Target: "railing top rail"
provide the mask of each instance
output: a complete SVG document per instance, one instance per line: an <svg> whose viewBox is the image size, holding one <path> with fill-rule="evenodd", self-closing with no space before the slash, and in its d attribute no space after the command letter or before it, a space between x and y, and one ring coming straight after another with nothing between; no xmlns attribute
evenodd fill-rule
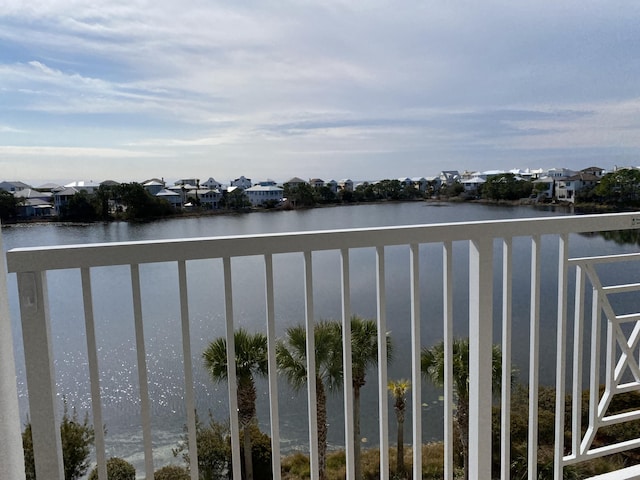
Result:
<svg viewBox="0 0 640 480"><path fill-rule="evenodd" d="M130 242L99 243L76 245L18 248L10 250L7 254L7 266L10 273L48 270L191 260L271 254L415 244L487 238L505 238L521 236L576 233L640 228L640 212L612 214L515 219L353 229L280 233Z"/></svg>

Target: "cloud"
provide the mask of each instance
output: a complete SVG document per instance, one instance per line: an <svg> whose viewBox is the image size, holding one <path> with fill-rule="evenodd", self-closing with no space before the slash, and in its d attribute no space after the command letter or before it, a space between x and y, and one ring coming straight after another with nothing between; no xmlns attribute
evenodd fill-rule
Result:
<svg viewBox="0 0 640 480"><path fill-rule="evenodd" d="M337 0L323 1L238 2L118 0L98 5L87 0L54 0L36 3L0 0L0 103L0 142L17 157L38 155L29 148L42 148L46 158L82 158L82 149L101 158L156 157L161 168L205 168L207 159L216 158L215 167L253 169L330 168L353 172L369 160L380 176L399 176L404 165L413 167L421 161L426 174L442 169L442 163L460 162L459 168L482 161L481 169L498 168L524 157L546 162L552 149L554 162L566 152L573 162L597 152L607 160L638 148L637 85L640 69L635 47L640 41L640 5L615 0L605 3L488 0L476 3L401 0L358 3Z"/></svg>

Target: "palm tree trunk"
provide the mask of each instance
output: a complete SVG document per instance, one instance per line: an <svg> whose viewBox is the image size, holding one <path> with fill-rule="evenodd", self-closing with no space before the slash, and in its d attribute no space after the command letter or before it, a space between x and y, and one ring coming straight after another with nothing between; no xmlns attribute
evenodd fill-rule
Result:
<svg viewBox="0 0 640 480"><path fill-rule="evenodd" d="M355 467L354 466L355 474L355 480L359 480L362 478L361 465L361 456L360 411L360 386L354 383L353 388L353 408L354 416L353 420L354 426L354 443L353 447Z"/></svg>
<svg viewBox="0 0 640 480"><path fill-rule="evenodd" d="M246 425L244 428L244 433L243 437L244 445L244 456L245 476L245 480L253 480L252 452L251 438L250 425Z"/></svg>
<svg viewBox="0 0 640 480"><path fill-rule="evenodd" d="M457 421L460 434L460 438L459 438L462 449L464 479L468 480L469 478L468 457L469 459L468 436L469 431L468 424L468 399L463 399L459 398L458 400L456 421Z"/></svg>
<svg viewBox="0 0 640 480"><path fill-rule="evenodd" d="M396 470L398 477L405 478L404 451L404 439L403 430L404 420L403 416L398 415L397 434L397 453Z"/></svg>
<svg viewBox="0 0 640 480"><path fill-rule="evenodd" d="M327 424L326 401L326 395L323 382L320 377L316 376L317 415L318 443L319 480L326 480L326 462L327 440Z"/></svg>

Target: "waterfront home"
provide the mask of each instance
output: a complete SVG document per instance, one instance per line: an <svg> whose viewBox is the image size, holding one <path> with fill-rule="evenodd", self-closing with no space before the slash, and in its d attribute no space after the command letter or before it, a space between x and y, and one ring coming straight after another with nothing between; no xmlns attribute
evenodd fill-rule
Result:
<svg viewBox="0 0 640 480"><path fill-rule="evenodd" d="M212 177L211 177L206 181L201 183L200 186L211 190L220 190L223 188L223 184L217 181Z"/></svg>
<svg viewBox="0 0 640 480"><path fill-rule="evenodd" d="M14 197L18 199L18 218L25 218L49 216L54 214L53 195L49 192L42 192L29 188L15 192Z"/></svg>
<svg viewBox="0 0 640 480"><path fill-rule="evenodd" d="M74 187L60 187L59 189L55 189L53 192L54 207L56 215L60 215L65 206L69 203L70 199L75 195L81 191Z"/></svg>
<svg viewBox="0 0 640 480"><path fill-rule="evenodd" d="M306 181L298 177L294 177L283 183L285 184L282 185L288 186L290 188L298 188L300 185L308 183Z"/></svg>
<svg viewBox="0 0 640 480"><path fill-rule="evenodd" d="M354 187L354 182L350 179L342 179L337 184L339 189L343 191L353 191Z"/></svg>
<svg viewBox="0 0 640 480"><path fill-rule="evenodd" d="M4 190L8 192L13 193L18 192L25 189L31 188L31 186L25 183L18 181L4 181L0 183L0 190Z"/></svg>
<svg viewBox="0 0 640 480"><path fill-rule="evenodd" d="M178 209L182 208L183 204L183 194L169 189L164 189L155 194L155 197L163 199L170 203L174 208Z"/></svg>
<svg viewBox="0 0 640 480"><path fill-rule="evenodd" d="M160 181L156 179L152 180L150 180L144 183L143 182L143 186L151 195L155 196L165 188L165 183Z"/></svg>
<svg viewBox="0 0 640 480"><path fill-rule="evenodd" d="M235 179L230 182L230 186L238 187L244 189L250 188L252 185L251 179L243 176L239 176L241 177Z"/></svg>
<svg viewBox="0 0 640 480"><path fill-rule="evenodd" d="M84 191L90 195L94 194L96 190L100 187L100 183L92 181L84 181L81 180L77 181L73 181L63 186L66 188L72 188L78 191Z"/></svg>
<svg viewBox="0 0 640 480"><path fill-rule="evenodd" d="M565 201L575 203L576 193L584 189L594 188L600 182L600 177L590 173L581 172L577 174L566 178L561 178L557 179L556 192L556 196L559 201Z"/></svg>
<svg viewBox="0 0 640 480"><path fill-rule="evenodd" d="M253 206L261 206L270 203L279 204L283 198L284 189L275 185L270 184L266 184L267 182L262 183L251 187L244 190L244 191L252 205Z"/></svg>
<svg viewBox="0 0 640 480"><path fill-rule="evenodd" d="M324 186L326 184L325 183L322 179L318 178L313 178L309 180L309 184L314 188L320 188Z"/></svg>

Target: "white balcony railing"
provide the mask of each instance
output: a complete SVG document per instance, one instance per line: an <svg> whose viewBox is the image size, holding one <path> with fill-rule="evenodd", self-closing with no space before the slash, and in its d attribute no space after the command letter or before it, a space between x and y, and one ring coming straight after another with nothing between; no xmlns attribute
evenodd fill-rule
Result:
<svg viewBox="0 0 640 480"><path fill-rule="evenodd" d="M468 288L468 327L470 343L469 472L471 479L491 478L492 460L492 351L495 317L497 330L501 332L503 356L501 458L501 475L505 480L510 474L509 442L511 375L513 240L521 237L530 238L529 347L529 478L537 478L540 317L541 296L540 287L546 281L541 270L541 240L550 238L559 261L550 281L557 285L556 408L555 479L562 479L563 468L582 461L640 446L640 439L594 448L591 443L599 427L640 418L640 410L607 417L607 407L614 394L640 389L640 369L637 362L640 337L640 313L617 313L608 299L613 294L638 292L640 284L601 285L596 266L609 262L639 262L640 254L569 259L570 233L640 229L640 213L631 213L331 231L14 249L7 253L8 273L16 273L37 478L64 479L58 423L59 409L52 351L52 335L48 304L47 271L72 268L80 271L94 425L103 425L99 362L94 321L94 301L102 293L92 288L92 269L128 266L131 285L146 478L153 479L154 459L143 318L140 265L151 263L177 264L184 370L184 398L190 449L192 479L198 479L195 445L195 410L188 281L189 260L222 259L228 364L233 365L234 300L232 259L257 255L264 259L256 274L264 278L269 372L275 372L275 295L273 258L281 254L299 254L304 266L305 318L309 351L313 351L314 297L314 253L333 249L339 253L341 269L335 276L341 287L344 357L344 397L345 437L348 479L354 477L350 336L351 299L350 252L362 248L375 249L377 317L380 346L385 344L387 298L385 264L387 247L404 246L409 252L408 275L411 301L412 445L423 444L420 359L422 322L420 280L426 268L419 252L427 244L441 245L443 308L442 328L445 345L446 377L444 399L445 478L453 478L453 415L452 356L454 291ZM24 478L21 454L20 429L5 275L0 275L0 343L0 464L7 478ZM378 370L379 437L381 478L389 478L387 364L382 346ZM280 478L280 450L278 376L269 374L270 417L274 479ZM572 391L574 400L581 398L583 374L590 378L590 422L583 436L580 401L574 401L571 413L572 443L565 445L565 392ZM468 282L453 281L453 242L468 243ZM237 414L230 415L234 478L240 479L239 431ZM104 433L96 427L95 447L100 480L106 480ZM314 428L310 428L309 448L313 479L318 479L318 444ZM229 411L237 412L235 368L228 372ZM316 407L315 388L308 388L308 423L314 426ZM591 311L591 348L584 352L585 311ZM421 449L413 449L413 478L422 478ZM568 338L567 309L572 301L575 318L572 338ZM585 289L591 287L592 308L585 309ZM502 312L494 312L494 297L501 298ZM568 288L570 272L577 272L573 289ZM601 338L602 325L606 325L606 338ZM606 388L601 395L598 386L604 382ZM501 285L501 291L494 292L494 285Z"/></svg>

